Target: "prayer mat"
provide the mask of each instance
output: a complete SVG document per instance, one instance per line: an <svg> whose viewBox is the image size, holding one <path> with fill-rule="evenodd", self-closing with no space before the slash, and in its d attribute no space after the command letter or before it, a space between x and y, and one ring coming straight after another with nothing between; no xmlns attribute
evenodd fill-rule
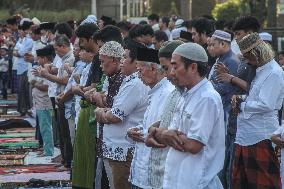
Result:
<svg viewBox="0 0 284 189"><path fill-rule="evenodd" d="M25 173L41 173L58 172L63 172L58 166L54 165L27 165L23 166L14 166L4 167L0 167L0 175L9 175Z"/></svg>
<svg viewBox="0 0 284 189"><path fill-rule="evenodd" d="M16 137L12 138L0 138L0 143L13 143L20 142L31 141L35 141L34 137L19 138L14 138Z"/></svg>
<svg viewBox="0 0 284 189"><path fill-rule="evenodd" d="M37 141L23 141L23 142L7 143L0 143L0 149L1 147L6 148L4 147L9 148L15 149L22 148L38 148L39 146L39 142Z"/></svg>
<svg viewBox="0 0 284 189"><path fill-rule="evenodd" d="M9 129L7 129L6 128L5 133L35 133L35 128L13 128Z"/></svg>
<svg viewBox="0 0 284 189"><path fill-rule="evenodd" d="M24 164L24 159L26 155L27 154L18 155L20 154L13 154L3 155L4 154L0 155L0 166L7 166L22 165Z"/></svg>
<svg viewBox="0 0 284 189"><path fill-rule="evenodd" d="M0 105L9 105L14 104L12 105L17 105L17 101L15 100L0 100Z"/></svg>
<svg viewBox="0 0 284 189"><path fill-rule="evenodd" d="M10 133L6 131L6 134L0 134L0 139L3 138L28 138L33 137L35 136L35 132L18 133Z"/></svg>

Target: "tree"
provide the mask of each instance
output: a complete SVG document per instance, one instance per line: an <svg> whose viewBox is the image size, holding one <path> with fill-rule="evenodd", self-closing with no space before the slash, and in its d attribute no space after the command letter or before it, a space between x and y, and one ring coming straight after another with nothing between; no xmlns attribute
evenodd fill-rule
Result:
<svg viewBox="0 0 284 189"><path fill-rule="evenodd" d="M240 10L241 4L242 2L239 0L229 0L224 3L217 3L212 11L213 18L214 17L218 20L222 19L227 20L232 20L241 15L241 8Z"/></svg>

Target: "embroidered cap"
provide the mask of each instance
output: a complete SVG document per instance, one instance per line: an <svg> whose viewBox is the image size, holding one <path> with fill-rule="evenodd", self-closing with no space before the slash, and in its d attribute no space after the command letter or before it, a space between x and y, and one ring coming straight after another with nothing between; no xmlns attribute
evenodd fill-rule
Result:
<svg viewBox="0 0 284 189"><path fill-rule="evenodd" d="M158 50L156 50L148 48L138 48L137 53L137 60L140 61L150 62L159 64L160 63L159 61L158 54Z"/></svg>
<svg viewBox="0 0 284 189"><path fill-rule="evenodd" d="M110 42L106 42L101 48L100 47L99 54L105 55L111 57L122 58L124 53L124 50L120 43L119 43L115 41L108 41Z"/></svg>
<svg viewBox="0 0 284 189"><path fill-rule="evenodd" d="M55 51L54 53L54 49L52 45L48 45L44 47L44 48L36 50L37 57L38 56L40 56L41 57L54 55Z"/></svg>
<svg viewBox="0 0 284 189"><path fill-rule="evenodd" d="M223 40L224 41L232 42L231 41L231 34L221 30L215 30L215 31L212 36L212 37Z"/></svg>
<svg viewBox="0 0 284 189"><path fill-rule="evenodd" d="M179 55L190 60L196 61L204 63L207 63L208 61L208 57L206 52L204 48L198 44L197 43L193 43L189 42L190 43L185 43L177 47L173 53L174 54Z"/></svg>
<svg viewBox="0 0 284 189"><path fill-rule="evenodd" d="M180 40L174 40L172 41L167 41L163 43L161 49L160 47L158 55L160 59L160 57L171 58L172 54L177 47L184 43L185 42L183 42Z"/></svg>
<svg viewBox="0 0 284 189"><path fill-rule="evenodd" d="M188 42L192 42L193 41L192 37L192 33L185 31L181 30L180 33L180 38L187 40Z"/></svg>
<svg viewBox="0 0 284 189"><path fill-rule="evenodd" d="M272 42L272 35L270 33L264 32L260 32L262 33L259 33L260 38L264 41L267 41Z"/></svg>
<svg viewBox="0 0 284 189"><path fill-rule="evenodd" d="M238 42L238 44L240 48L242 54L246 53L250 51L261 43L264 43L264 41L262 41L258 33L252 33L247 35Z"/></svg>
<svg viewBox="0 0 284 189"><path fill-rule="evenodd" d="M97 17L94 15L88 15L86 19L82 21L80 25L87 24L85 23L90 23L97 24Z"/></svg>

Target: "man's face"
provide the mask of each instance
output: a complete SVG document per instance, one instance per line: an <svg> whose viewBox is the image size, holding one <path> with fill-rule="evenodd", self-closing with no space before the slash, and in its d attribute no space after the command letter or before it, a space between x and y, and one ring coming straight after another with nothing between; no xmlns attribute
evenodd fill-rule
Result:
<svg viewBox="0 0 284 189"><path fill-rule="evenodd" d="M41 37L41 35L32 33L31 36L31 38L34 40L32 41L36 41L40 39Z"/></svg>
<svg viewBox="0 0 284 189"><path fill-rule="evenodd" d="M99 57L99 58L101 62L102 71L108 76L112 76L117 70L119 66L119 65L115 60L113 57L111 57L104 55L100 54Z"/></svg>
<svg viewBox="0 0 284 189"><path fill-rule="evenodd" d="M199 33L198 33L194 27L192 29L192 38L194 42L200 44L201 42L201 37Z"/></svg>
<svg viewBox="0 0 284 189"><path fill-rule="evenodd" d="M66 50L69 48L63 45L60 45L62 46L56 45L54 44L53 46L56 54L60 57L63 57L68 51Z"/></svg>
<svg viewBox="0 0 284 189"><path fill-rule="evenodd" d="M127 49L125 49L125 52L122 59L121 60L120 69L121 67L121 73L127 76L131 75L136 69L136 65L134 61L133 63L129 55L129 53L130 51Z"/></svg>
<svg viewBox="0 0 284 189"><path fill-rule="evenodd" d="M238 30L234 31L234 36L236 41L238 42L244 37L250 33L251 32L247 32L244 30Z"/></svg>
<svg viewBox="0 0 284 189"><path fill-rule="evenodd" d="M159 50L160 49L162 44L164 41L162 40L163 41L159 41L154 37L153 36L153 41L152 42L154 45L156 50Z"/></svg>
<svg viewBox="0 0 284 189"><path fill-rule="evenodd" d="M214 54L214 50L213 46L214 48L213 39L211 38L208 39L208 46L207 47L208 53L211 55L209 56L216 57L215 52Z"/></svg>
<svg viewBox="0 0 284 189"><path fill-rule="evenodd" d="M153 20L148 20L148 24L151 26L153 26L155 23L155 21Z"/></svg>
<svg viewBox="0 0 284 189"><path fill-rule="evenodd" d="M173 65L171 63L171 58L160 57L159 60L162 67L166 74L167 79L174 85L177 85L177 81L175 77L175 76L172 71L173 67Z"/></svg>
<svg viewBox="0 0 284 189"><path fill-rule="evenodd" d="M243 56L248 62L248 64L253 65L257 65L257 61L254 55L253 55L249 52L245 53L244 52Z"/></svg>
<svg viewBox="0 0 284 189"><path fill-rule="evenodd" d="M217 57L221 55L222 55L224 47L223 43L217 40L213 37L210 39L210 43L212 48L211 48L213 55L217 56Z"/></svg>
<svg viewBox="0 0 284 189"><path fill-rule="evenodd" d="M191 66L193 65L189 65L189 66L186 70L184 63L183 63L180 55L173 54L172 57L171 61L172 67L171 74L176 80L177 85L180 87L184 87L188 86L188 85L191 81L192 75L193 72Z"/></svg>
<svg viewBox="0 0 284 189"><path fill-rule="evenodd" d="M39 65L43 66L45 62L45 58L40 56L37 56L37 60L39 64Z"/></svg>
<svg viewBox="0 0 284 189"><path fill-rule="evenodd" d="M284 55L282 54L280 54L279 57L279 63L282 67L284 64Z"/></svg>
<svg viewBox="0 0 284 189"><path fill-rule="evenodd" d="M137 61L136 67L138 71L139 77L144 84L148 86L151 86L155 83L155 79L156 73L152 68L152 67L146 64L145 62L141 61Z"/></svg>
<svg viewBox="0 0 284 189"><path fill-rule="evenodd" d="M144 44L148 45L152 44L153 38L151 35L147 34L148 35L142 35L142 40Z"/></svg>

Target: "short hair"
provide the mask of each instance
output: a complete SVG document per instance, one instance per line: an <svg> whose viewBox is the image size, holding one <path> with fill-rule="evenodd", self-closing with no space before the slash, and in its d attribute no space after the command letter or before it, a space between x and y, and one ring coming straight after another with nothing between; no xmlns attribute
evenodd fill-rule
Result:
<svg viewBox="0 0 284 189"><path fill-rule="evenodd" d="M205 77L207 74L209 69L208 68L208 64L203 62L194 61L187 58L181 56L181 59L184 64L185 68L188 69L189 65L193 63L196 63L197 65L198 72L201 77Z"/></svg>
<svg viewBox="0 0 284 189"><path fill-rule="evenodd" d="M164 31L158 30L154 32L154 36L155 38L158 42L163 41L168 41L168 37L166 33Z"/></svg>
<svg viewBox="0 0 284 189"><path fill-rule="evenodd" d="M143 26L139 24L134 26L129 30L128 36L132 39L133 39L142 35L141 31L142 31Z"/></svg>
<svg viewBox="0 0 284 189"><path fill-rule="evenodd" d="M56 36L54 40L54 44L58 46L65 46L70 47L70 42L69 38L65 35L64 34L60 34Z"/></svg>
<svg viewBox="0 0 284 189"><path fill-rule="evenodd" d="M98 26L96 24L90 23L85 23L87 24L80 25L76 31L76 33L77 37L81 38L85 38L89 40L91 37L92 39L93 34L99 30Z"/></svg>
<svg viewBox="0 0 284 189"><path fill-rule="evenodd" d="M237 18L233 27L233 31L241 30L248 31L250 30L254 32L259 32L261 26L260 25L259 21L255 17L251 16L242 16L238 18Z"/></svg>
<svg viewBox="0 0 284 189"><path fill-rule="evenodd" d="M105 43L106 42L111 41L115 41L121 44L123 40L122 37L120 30L118 27L112 25L108 25L103 28L103 29L99 31L94 33L93 38L96 41L100 40Z"/></svg>
<svg viewBox="0 0 284 189"><path fill-rule="evenodd" d="M143 25L143 28L142 26L141 31L142 35L149 35L153 36L154 35L154 31L152 27L151 26L147 24L148 25Z"/></svg>
<svg viewBox="0 0 284 189"><path fill-rule="evenodd" d="M215 29L214 25L214 21L201 17L197 19L193 22L193 26L191 27L194 27L199 34L205 33L207 35L211 34Z"/></svg>
<svg viewBox="0 0 284 189"><path fill-rule="evenodd" d="M132 63L137 57L137 50L140 48L144 48L146 47L142 44L131 39L127 39L129 40L126 40L124 44L124 48L129 50L130 51L129 54L129 58L130 56Z"/></svg>
<svg viewBox="0 0 284 189"><path fill-rule="evenodd" d="M150 15L146 18L149 20L150 20L154 21L159 22L159 16L156 14L154 13Z"/></svg>
<svg viewBox="0 0 284 189"><path fill-rule="evenodd" d="M169 17L164 17L166 16L162 17L161 21L163 22L161 23L165 23L168 28L168 26L170 21Z"/></svg>
<svg viewBox="0 0 284 189"><path fill-rule="evenodd" d="M191 28L193 25L193 20L187 20L183 22L182 25L183 26L187 28Z"/></svg>
<svg viewBox="0 0 284 189"><path fill-rule="evenodd" d="M215 23L215 26L216 30L224 30L225 24L226 24L226 20L224 19L219 19L221 20L217 20Z"/></svg>
<svg viewBox="0 0 284 189"><path fill-rule="evenodd" d="M64 22L62 23L56 24L54 30L55 33L56 31L60 34L65 34L69 39L71 38L73 33L72 29L69 24L68 24Z"/></svg>
<svg viewBox="0 0 284 189"><path fill-rule="evenodd" d="M147 25L148 24L147 21L143 20L139 22L139 25Z"/></svg>
<svg viewBox="0 0 284 189"><path fill-rule="evenodd" d="M126 21L123 21L119 22L115 25L122 30L129 31L130 30L132 25L131 24L130 22Z"/></svg>

